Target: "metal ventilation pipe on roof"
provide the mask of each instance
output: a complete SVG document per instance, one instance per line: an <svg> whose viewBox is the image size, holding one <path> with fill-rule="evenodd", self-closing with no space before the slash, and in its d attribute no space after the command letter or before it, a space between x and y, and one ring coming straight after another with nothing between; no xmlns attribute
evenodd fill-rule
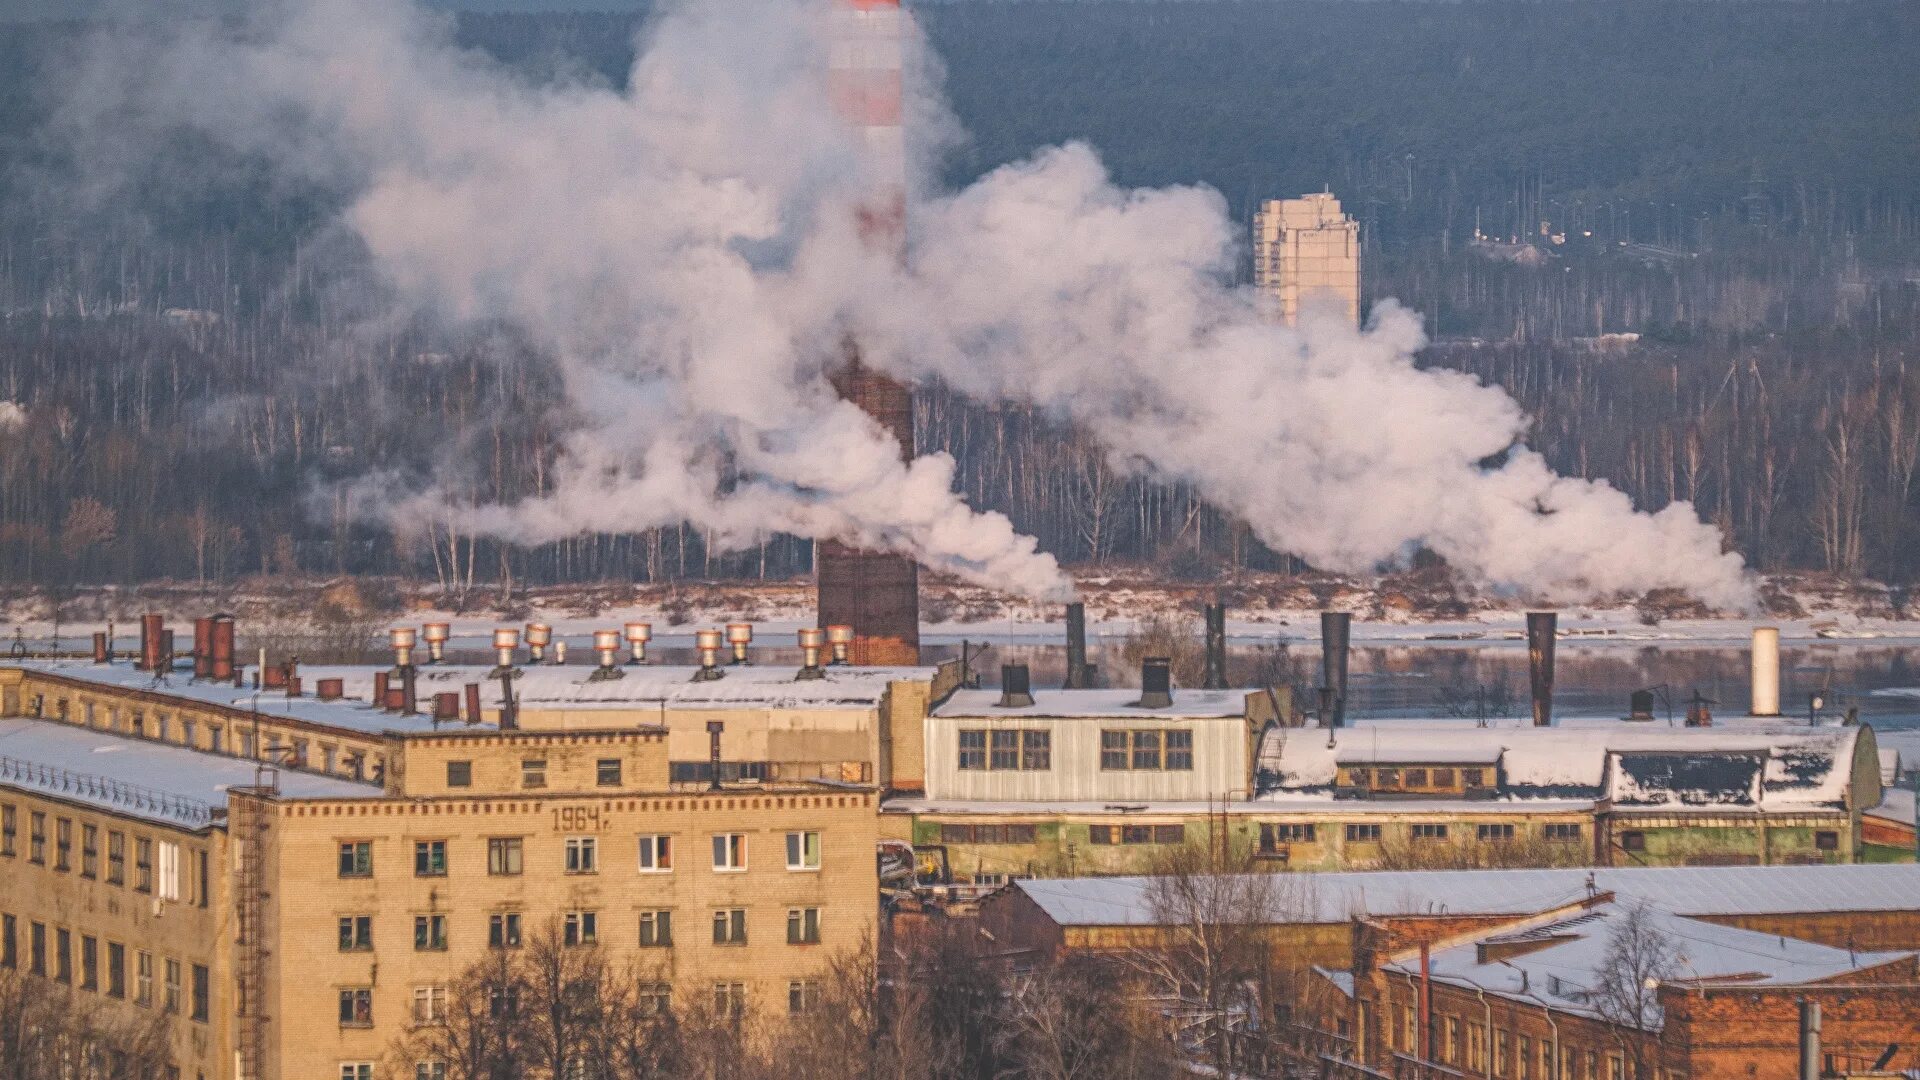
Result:
<svg viewBox="0 0 1920 1080"><path fill-rule="evenodd" d="M194 621L193 646L193 679L196 681L211 678L211 646L213 617L196 617Z"/></svg>
<svg viewBox="0 0 1920 1080"><path fill-rule="evenodd" d="M694 681L712 681L723 677L724 673L718 668L718 659L723 640L721 631L717 629L704 629L696 632L695 643L700 659L700 669L694 674Z"/></svg>
<svg viewBox="0 0 1920 1080"><path fill-rule="evenodd" d="M285 666L285 688L287 697L292 698L300 697L302 693L302 681L299 672L299 662L297 656L288 660Z"/></svg>
<svg viewBox="0 0 1920 1080"><path fill-rule="evenodd" d="M1321 723L1322 727L1339 728L1345 727L1345 712L1348 696L1348 665L1351 619L1351 613L1327 611L1321 613L1322 653L1322 689L1331 693L1329 697L1323 696L1323 702L1330 702L1330 708L1323 704Z"/></svg>
<svg viewBox="0 0 1920 1080"><path fill-rule="evenodd" d="M1799 1068L1798 1072L1799 1080L1819 1080L1823 1075L1822 1034L1821 1007L1819 1003L1803 997L1798 1000L1799 1022Z"/></svg>
<svg viewBox="0 0 1920 1080"><path fill-rule="evenodd" d="M159 635L159 670L163 672L171 671L174 665L175 655L175 638L174 631L169 628L163 628Z"/></svg>
<svg viewBox="0 0 1920 1080"><path fill-rule="evenodd" d="M1655 718L1653 711L1655 696L1651 690L1641 689L1630 692L1630 711L1626 720L1636 722L1652 722Z"/></svg>
<svg viewBox="0 0 1920 1080"><path fill-rule="evenodd" d="M1087 661L1085 610L1084 603L1075 601L1066 605L1066 632L1067 666L1064 689L1088 689L1091 683Z"/></svg>
<svg viewBox="0 0 1920 1080"><path fill-rule="evenodd" d="M526 624L525 638L530 650L530 661L534 663L542 662L545 658L545 651L552 638L552 631L549 625L537 622Z"/></svg>
<svg viewBox="0 0 1920 1080"><path fill-rule="evenodd" d="M855 636L853 626L844 624L833 624L826 627L827 638L831 649L832 663L836 665L845 665L849 663L849 652Z"/></svg>
<svg viewBox="0 0 1920 1080"><path fill-rule="evenodd" d="M726 639L732 650L734 664L748 664L748 649L753 636L751 623L736 622L727 624L726 631Z"/></svg>
<svg viewBox="0 0 1920 1080"><path fill-rule="evenodd" d="M110 656L107 641L107 634L103 631L93 632L92 641L93 662L97 664L105 664L110 662Z"/></svg>
<svg viewBox="0 0 1920 1080"><path fill-rule="evenodd" d="M1526 615L1533 726L1551 727L1554 678L1554 662L1557 627L1557 614L1553 612L1530 612Z"/></svg>
<svg viewBox="0 0 1920 1080"><path fill-rule="evenodd" d="M1222 690L1228 687L1226 668L1226 632L1225 623L1226 609L1224 603L1208 604L1205 611L1205 669L1203 687L1212 690Z"/></svg>
<svg viewBox="0 0 1920 1080"><path fill-rule="evenodd" d="M340 678L322 678L316 682L316 697L322 701L332 701L340 699L344 693L344 680Z"/></svg>
<svg viewBox="0 0 1920 1080"><path fill-rule="evenodd" d="M631 652L629 664L638 665L646 663L646 647L652 636L650 622L627 622L624 627L624 636Z"/></svg>
<svg viewBox="0 0 1920 1080"><path fill-rule="evenodd" d="M510 628L498 628L493 633L492 642L497 658L497 664L488 677L498 677L504 673L512 671L515 658L514 654L520 642L520 631Z"/></svg>
<svg viewBox="0 0 1920 1080"><path fill-rule="evenodd" d="M1035 702L1031 692L1029 667L1023 663L1007 663L1002 665L1001 681L1002 685L1002 694L997 704L999 708L1022 708L1034 706Z"/></svg>
<svg viewBox="0 0 1920 1080"><path fill-rule="evenodd" d="M460 693L456 691L446 691L433 694L431 719L436 727L441 723L457 722L460 715Z"/></svg>
<svg viewBox="0 0 1920 1080"><path fill-rule="evenodd" d="M1752 633L1750 661L1751 703L1751 715L1763 717L1775 717L1780 715L1780 682L1779 631L1777 627L1756 627Z"/></svg>
<svg viewBox="0 0 1920 1080"><path fill-rule="evenodd" d="M621 642L621 635L618 630L594 630L593 643L598 662L597 668L589 677L589 681L608 681L623 678L625 672L618 667L618 654Z"/></svg>
<svg viewBox="0 0 1920 1080"><path fill-rule="evenodd" d="M239 673L235 663L235 621L231 615L219 614L212 617L209 628L210 658L208 673L210 678L216 682L224 682L230 679L238 680Z"/></svg>
<svg viewBox="0 0 1920 1080"><path fill-rule="evenodd" d="M1159 709L1172 707L1172 696L1171 657L1145 657L1142 664L1141 681L1142 692L1140 700L1135 703L1137 707Z"/></svg>
<svg viewBox="0 0 1920 1080"><path fill-rule="evenodd" d="M472 725L481 723L483 719L481 700L481 687L479 683L467 683L464 687L466 710L466 723Z"/></svg>
<svg viewBox="0 0 1920 1080"><path fill-rule="evenodd" d="M163 616L157 613L146 613L141 616L140 649L139 670L156 671L160 668L160 636L163 623Z"/></svg>
<svg viewBox="0 0 1920 1080"><path fill-rule="evenodd" d="M396 627L389 630L389 640L395 656L395 669L404 670L413 667L413 653L418 633L411 627Z"/></svg>
<svg viewBox="0 0 1920 1080"><path fill-rule="evenodd" d="M797 637L803 658L803 664L796 674L796 680L824 679L824 672L820 662L826 638L824 631L818 628L808 627L797 630Z"/></svg>
<svg viewBox="0 0 1920 1080"><path fill-rule="evenodd" d="M445 647L450 638L450 624L443 622L430 622L423 625L421 636L428 648L429 663L438 664L445 662Z"/></svg>
<svg viewBox="0 0 1920 1080"><path fill-rule="evenodd" d="M567 662L567 645L566 640L562 639L554 642L554 656L553 663L557 665L565 665Z"/></svg>
<svg viewBox="0 0 1920 1080"><path fill-rule="evenodd" d="M416 686L417 668L410 664L400 669L400 698L398 712L410 716L418 713Z"/></svg>
<svg viewBox="0 0 1920 1080"><path fill-rule="evenodd" d="M721 736L724 729L724 722L717 720L709 720L706 725L710 743L709 764L710 768L709 789L716 791L721 789Z"/></svg>

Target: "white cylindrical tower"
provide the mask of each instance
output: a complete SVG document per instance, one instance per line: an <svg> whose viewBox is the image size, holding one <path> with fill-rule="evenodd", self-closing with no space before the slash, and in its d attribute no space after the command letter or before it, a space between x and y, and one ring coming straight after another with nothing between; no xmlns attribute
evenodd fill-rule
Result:
<svg viewBox="0 0 1920 1080"><path fill-rule="evenodd" d="M1763 717L1780 716L1780 681L1779 630L1775 627L1757 627L1752 631L1751 658L1751 715Z"/></svg>

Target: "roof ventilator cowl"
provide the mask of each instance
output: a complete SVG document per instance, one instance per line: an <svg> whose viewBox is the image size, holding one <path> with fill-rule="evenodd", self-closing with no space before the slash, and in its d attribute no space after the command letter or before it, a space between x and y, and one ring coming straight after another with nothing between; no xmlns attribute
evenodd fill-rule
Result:
<svg viewBox="0 0 1920 1080"><path fill-rule="evenodd" d="M1160 709L1170 708L1173 704L1171 693L1171 660L1167 657L1147 657L1143 659L1141 683L1142 689L1141 699L1134 705L1141 708Z"/></svg>
<svg viewBox="0 0 1920 1080"><path fill-rule="evenodd" d="M1030 691L1030 675L1028 666L1023 663L1002 664L1001 682L1002 686L1002 694L997 706L1003 708L1024 708L1031 707L1036 703Z"/></svg>

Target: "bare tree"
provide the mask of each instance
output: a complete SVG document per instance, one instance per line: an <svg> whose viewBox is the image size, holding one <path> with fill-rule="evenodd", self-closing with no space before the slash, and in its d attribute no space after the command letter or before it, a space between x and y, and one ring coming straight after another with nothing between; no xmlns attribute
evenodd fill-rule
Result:
<svg viewBox="0 0 1920 1080"><path fill-rule="evenodd" d="M1143 1000L1128 994L1112 960L1081 955L1041 968L1014 980L1009 990L1008 1019L1004 1029L1006 1056L1023 1080L1135 1080L1173 1075L1179 1070L1163 1027Z"/></svg>
<svg viewBox="0 0 1920 1080"><path fill-rule="evenodd" d="M80 1075L101 1080L140 1080L160 1074L171 1059L165 1018L155 1016L140 1022L124 1018L98 998L65 991L45 979L0 970L0 1080L67 1080Z"/></svg>
<svg viewBox="0 0 1920 1080"><path fill-rule="evenodd" d="M1650 1076L1648 1053L1655 1040L1648 1036L1657 1031L1661 1021L1657 998L1659 986L1673 975L1681 961L1677 945L1661 924L1661 913L1645 901L1616 905L1608 912L1609 940L1589 998L1596 1012L1607 1021L1622 1052L1633 1060L1635 1076Z"/></svg>

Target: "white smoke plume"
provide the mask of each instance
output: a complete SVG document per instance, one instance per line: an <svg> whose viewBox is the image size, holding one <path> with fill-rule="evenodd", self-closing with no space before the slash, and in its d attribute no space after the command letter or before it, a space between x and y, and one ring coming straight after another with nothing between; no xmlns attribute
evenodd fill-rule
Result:
<svg viewBox="0 0 1920 1080"><path fill-rule="evenodd" d="M1418 320L1384 304L1365 334L1323 319L1292 332L1261 320L1247 292L1225 285L1237 249L1222 199L1204 188L1121 191L1086 146L1049 149L953 195L914 198L908 266L868 250L853 233L854 210L866 189L854 133L835 117L825 95L825 0L680 0L649 23L626 91L579 81L532 82L449 44L443 20L385 0L284 0L241 24L201 24L167 42L101 48L85 84L119 88L78 99L68 119L76 129L160 131L183 123L296 179L346 196L338 226L357 239L403 306L455 321L511 323L559 361L571 424L547 492L509 506L472 506L438 488L383 502L400 519L448 520L519 542L691 522L736 545L779 531L911 553L930 566L1039 597L1066 590L1059 567L999 514L974 512L952 491L953 461L940 454L901 464L884 431L834 395L825 378L853 335L869 362L905 376L937 375L979 399L1031 398L1093 433L1125 469L1194 482L1214 503L1246 519L1267 543L1329 569L1367 570L1423 544L1495 585L1596 593L1675 586L1718 606L1744 606L1752 595L1740 562L1684 504L1646 515L1610 486L1557 477L1518 443L1527 421L1510 397L1458 373L1417 370ZM908 115L942 117L939 101L925 94ZM1477 463L1511 448L1504 466Z"/></svg>

